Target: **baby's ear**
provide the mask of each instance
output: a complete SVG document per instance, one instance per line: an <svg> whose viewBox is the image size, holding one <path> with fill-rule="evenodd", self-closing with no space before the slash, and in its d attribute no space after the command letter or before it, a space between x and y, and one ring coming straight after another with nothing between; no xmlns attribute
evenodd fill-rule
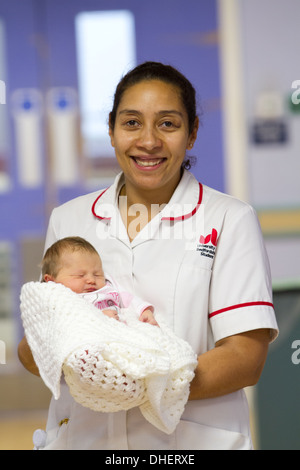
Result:
<svg viewBox="0 0 300 470"><path fill-rule="evenodd" d="M43 283L44 282L54 281L54 277L48 274L45 274L43 279Z"/></svg>

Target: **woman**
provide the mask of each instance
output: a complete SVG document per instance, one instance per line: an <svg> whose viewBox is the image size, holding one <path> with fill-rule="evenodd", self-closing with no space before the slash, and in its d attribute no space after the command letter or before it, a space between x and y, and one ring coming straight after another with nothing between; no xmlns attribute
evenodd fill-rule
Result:
<svg viewBox="0 0 300 470"><path fill-rule="evenodd" d="M47 448L124 449L251 449L248 410L243 388L257 382L264 366L269 344L277 335L277 326L272 303L271 285L268 264L258 221L252 208L246 204L198 183L186 168L185 154L196 141L199 120L196 113L195 90L186 78L172 67L157 63L146 62L128 73L118 85L109 122L109 134L122 172L107 190L80 197L54 210L49 225L46 248L59 238L75 235L88 239L99 251L102 257L104 268L131 292L150 301L178 335L190 343L198 356L198 364L190 391L190 398L176 431L170 435L163 434L145 421L137 408L112 414L95 413L76 404L65 387L61 398L56 402L52 401L49 414ZM34 365L24 339L20 347L20 357L25 366L34 372Z"/></svg>

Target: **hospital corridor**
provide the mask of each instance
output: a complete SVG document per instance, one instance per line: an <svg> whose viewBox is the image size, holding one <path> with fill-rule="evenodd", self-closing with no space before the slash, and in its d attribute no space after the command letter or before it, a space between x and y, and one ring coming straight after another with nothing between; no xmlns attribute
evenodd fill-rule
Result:
<svg viewBox="0 0 300 470"><path fill-rule="evenodd" d="M190 171L200 184L239 199L253 207L257 215L270 264L274 307L280 335L269 347L268 356L259 383L246 389L250 412L251 434L255 450L300 450L300 183L300 105L299 28L300 0L154 0L150 2L132 0L0 0L0 450L32 450L34 430L46 428L51 392L41 379L24 368L18 359L18 345L24 335L20 309L20 292L24 283L39 282L48 224L53 209L79 196L94 192L98 199L101 191L111 186L121 170L110 141L108 126L114 91L119 81L129 70L146 61L160 62L174 66L191 80L197 92L201 122L196 143L189 155L196 160ZM217 249L217 232L209 230L200 239L214 254ZM229 240L228 260L234 254L239 240L234 233ZM242 243L251 245L250 231Z"/></svg>

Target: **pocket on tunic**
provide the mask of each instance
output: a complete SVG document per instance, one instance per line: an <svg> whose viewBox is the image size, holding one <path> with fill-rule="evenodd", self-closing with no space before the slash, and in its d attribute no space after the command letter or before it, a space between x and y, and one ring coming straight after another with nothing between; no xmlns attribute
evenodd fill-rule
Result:
<svg viewBox="0 0 300 470"><path fill-rule="evenodd" d="M200 354L206 351L209 343L208 336L210 337L208 322L209 294L211 275L211 266L205 262L199 253L187 251L184 256L181 263L178 267L174 292L174 332L190 343L196 353Z"/></svg>
<svg viewBox="0 0 300 470"><path fill-rule="evenodd" d="M218 428L212 427L205 425L188 421L181 420L178 425L175 432L176 434L176 449L179 450L253 450L251 439L247 436L240 433Z"/></svg>

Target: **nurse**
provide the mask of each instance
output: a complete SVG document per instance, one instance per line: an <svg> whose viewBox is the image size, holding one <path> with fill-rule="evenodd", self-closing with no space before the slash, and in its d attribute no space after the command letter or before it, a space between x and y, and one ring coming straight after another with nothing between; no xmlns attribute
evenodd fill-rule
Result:
<svg viewBox="0 0 300 470"><path fill-rule="evenodd" d="M199 122L196 109L195 90L188 80L174 68L159 63L145 62L129 72L118 85L109 119L109 136L122 172L117 176L113 185L105 190L83 196L69 202L54 210L50 219L46 243L46 248L60 238L75 235L88 239L99 251L105 269L131 292L150 301L175 332L191 344L198 356L198 363L190 390L190 397L180 422L173 434L167 435L155 428L145 420L137 408L117 413L97 413L78 405L70 395L67 387L63 383L61 397L50 405L45 449L252 449L247 402L243 389L257 383L264 367L269 343L275 339L278 330L272 302L272 293L268 261L257 217L251 206L199 183L187 169L186 152L192 148L197 137ZM19 356L26 368L38 374L25 339L19 345Z"/></svg>

